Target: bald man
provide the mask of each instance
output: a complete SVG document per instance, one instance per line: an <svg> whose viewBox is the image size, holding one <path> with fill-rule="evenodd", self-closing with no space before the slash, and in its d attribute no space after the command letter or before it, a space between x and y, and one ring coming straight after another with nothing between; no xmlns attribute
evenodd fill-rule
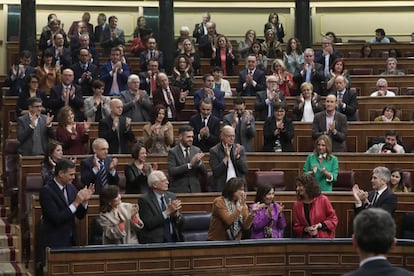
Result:
<svg viewBox="0 0 414 276"><path fill-rule="evenodd" d="M128 142L135 143L136 139L134 134L131 128L131 118L122 115L123 111L123 102L119 99L112 99L110 103L110 116L104 119L99 122L99 137L106 139L109 145L109 154L121 154L130 153L130 147Z"/></svg>

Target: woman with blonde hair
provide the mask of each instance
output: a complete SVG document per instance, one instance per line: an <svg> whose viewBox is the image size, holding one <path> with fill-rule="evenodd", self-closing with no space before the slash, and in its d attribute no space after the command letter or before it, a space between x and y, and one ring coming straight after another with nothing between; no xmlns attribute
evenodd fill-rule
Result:
<svg viewBox="0 0 414 276"><path fill-rule="evenodd" d="M176 55L185 55L189 60L191 64L194 74L195 75L200 75L200 57L198 53L196 51L193 43L191 39L185 39L183 42L183 47L180 51L176 52Z"/></svg>
<svg viewBox="0 0 414 276"><path fill-rule="evenodd" d="M332 145L330 137L326 135L321 135L316 139L313 153L309 154L304 165L303 170L304 173L313 175L320 187L321 191L332 191L333 184L336 182L338 174L338 158L332 154Z"/></svg>
<svg viewBox="0 0 414 276"><path fill-rule="evenodd" d="M281 59L276 59L273 61L272 68L273 74L276 78L279 90L284 92L286 97L292 96L291 95L290 91L294 89L295 85L294 81L293 80L293 75L287 69L284 63Z"/></svg>
<svg viewBox="0 0 414 276"><path fill-rule="evenodd" d="M278 14L275 12L273 12L269 14L268 21L264 26L264 33L266 33L266 31L270 29L275 33L277 41L281 43L285 42L283 40L283 39L285 35L284 30L282 23L280 23Z"/></svg>
<svg viewBox="0 0 414 276"><path fill-rule="evenodd" d="M323 110L324 108L323 104L322 104L320 96L315 92L313 92L313 87L312 83L305 82L300 85L301 94L297 97L294 105L293 112L296 116L296 120L304 122L313 122L314 116L317 113Z"/></svg>
<svg viewBox="0 0 414 276"><path fill-rule="evenodd" d="M233 51L232 46L227 37L223 35L219 35L216 40L214 46L212 46L212 56L210 61L210 65L215 66L220 66L223 70L223 76L229 76L234 75L233 69L233 65L238 65L238 60Z"/></svg>

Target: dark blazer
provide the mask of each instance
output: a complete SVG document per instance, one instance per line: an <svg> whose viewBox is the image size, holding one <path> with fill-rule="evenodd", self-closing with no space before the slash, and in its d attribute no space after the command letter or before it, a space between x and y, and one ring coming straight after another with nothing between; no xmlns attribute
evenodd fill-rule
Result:
<svg viewBox="0 0 414 276"><path fill-rule="evenodd" d="M144 223L144 227L139 233L139 243L161 243L166 242L164 235L164 226L168 223L168 219L164 219L161 208L154 191L150 190L141 197L139 199L139 215ZM183 223L183 219L182 214L178 216L170 216L170 220L172 225L173 231L172 237L173 241L182 241L181 226ZM168 204L169 200L175 200L176 198L175 194L168 191L164 194L166 203Z"/></svg>
<svg viewBox="0 0 414 276"><path fill-rule="evenodd" d="M205 58L211 58L212 56L212 49L211 45L212 45L219 35L219 34L216 33L216 35L213 42L212 40L211 42L209 35L207 34L200 36L198 41L199 45L198 47L200 55L200 57Z"/></svg>
<svg viewBox="0 0 414 276"><path fill-rule="evenodd" d="M274 151L274 148L276 137L274 133L276 129L276 120L274 116L267 118L264 124L264 140L263 151L272 152ZM285 117L283 120L284 128L280 133L280 141L283 152L291 152L294 150L293 147L292 140L294 136L294 128L291 120Z"/></svg>
<svg viewBox="0 0 414 276"><path fill-rule="evenodd" d="M81 161L80 167L81 177L81 181L83 185L84 186L88 186L92 183L96 184L97 178L96 180L97 176L93 171L94 161L94 155L92 155ZM104 159L104 165L106 169L107 173L108 185L118 185L119 181L119 177L117 171L114 176L110 172L109 168L111 161L112 163L112 158L108 157ZM101 190L101 189L100 185L95 185L95 194L99 194Z"/></svg>
<svg viewBox="0 0 414 276"><path fill-rule="evenodd" d="M256 95L256 99L254 108L258 115L257 119L261 121L265 121L268 117L268 105L266 104L267 94L267 90L263 90L265 91L258 91ZM281 102L285 102L285 95L283 91L280 91L279 97L280 101ZM272 104L274 104L274 101L272 101Z"/></svg>
<svg viewBox="0 0 414 276"><path fill-rule="evenodd" d="M321 97L316 93L313 93L311 103L314 114L315 114L325 109L321 101ZM301 121L303 116L304 108L304 104L301 109L300 107L299 109L299 104L301 103L301 99L300 96L297 96L295 102L293 109L293 113L296 115L296 119L297 121ZM315 100L312 99L314 98Z"/></svg>
<svg viewBox="0 0 414 276"><path fill-rule="evenodd" d="M392 266L389 262L388 260L373 260L367 262L356 270L355 271L344 274L344 276L376 276L380 275L387 276L413 276L414 274L413 272L406 270L402 268Z"/></svg>
<svg viewBox="0 0 414 276"><path fill-rule="evenodd" d="M140 53L140 67L142 72L144 72L148 70L147 67L147 65L150 59L149 50L145 50ZM156 50L154 51L158 52L158 58L156 58L158 62L159 66L159 69L163 69L164 67L164 56L162 51ZM155 60L155 57L154 58Z"/></svg>
<svg viewBox="0 0 414 276"><path fill-rule="evenodd" d="M172 96L174 100L175 113L172 114L173 118L173 120L180 120L180 111L184 108L185 104L185 102L180 102L180 94L181 92L179 88L173 86L169 86ZM159 86L153 95L153 106L160 104L164 105L167 109L169 106L166 101L162 90ZM167 112L166 115L167 117Z"/></svg>
<svg viewBox="0 0 414 276"><path fill-rule="evenodd" d="M24 76L23 78L17 77L14 80L12 78L12 69L9 70L8 76L5 81L5 86L11 87L8 95L15 96L19 96L24 89L25 83L27 79L31 74L35 74L35 68L29 65L30 66L26 66L24 72L25 70ZM19 75L19 69L18 64L16 64L17 70L17 76Z"/></svg>
<svg viewBox="0 0 414 276"><path fill-rule="evenodd" d="M57 47L53 46L50 48L54 56L53 59L55 63L56 64L60 64L62 70L68 68L72 65L72 61L71 52L68 47L63 47L62 55L58 56L56 56L56 48Z"/></svg>
<svg viewBox="0 0 414 276"><path fill-rule="evenodd" d="M199 180L199 177L207 175L207 170L203 163L201 162L195 165L190 169L189 169L182 150L180 143L173 148L169 150L168 155L168 175L172 178L172 182L170 186L169 190L176 193L197 193L201 192L201 188ZM196 153L200 152L200 148L191 145L190 150L190 161Z"/></svg>
<svg viewBox="0 0 414 276"><path fill-rule="evenodd" d="M23 89L20 94L17 100L16 109L16 117L17 117L21 116L21 112L24 110L28 110L28 106L27 101L30 97L30 93L28 89ZM43 105L46 109L48 107L44 105L48 104L47 103L47 96L44 91L37 90L36 93L36 97L40 98L42 100L43 104Z"/></svg>
<svg viewBox="0 0 414 276"><path fill-rule="evenodd" d="M39 50L44 51L44 50L53 46L53 40L52 33L50 29L46 30L47 31L42 32L38 43ZM67 35L63 29L61 29L57 32L61 34L63 34L62 35L64 39L64 45L65 47L69 47L69 44L67 39ZM48 43L48 41L49 40L52 42Z"/></svg>
<svg viewBox="0 0 414 276"><path fill-rule="evenodd" d="M209 137L198 137L199 135L200 129L204 127L204 123L199 112L191 117L189 123L193 128L194 132L194 136L193 145L198 147L204 152L209 152L210 148L214 146L219 142L220 124L220 119L214 116L215 115L210 115L207 124L208 129L209 127Z"/></svg>
<svg viewBox="0 0 414 276"><path fill-rule="evenodd" d="M108 30L109 26L106 22L104 25L105 26L99 25L95 26L94 35L94 40L95 42L99 42L99 44L102 40L102 34L107 28Z"/></svg>
<svg viewBox="0 0 414 276"><path fill-rule="evenodd" d="M364 209L373 207L380 208L384 209L392 215L396 209L397 203L397 197L388 187L376 200L376 202L372 205L368 204L364 204L360 207L359 208L355 208L355 212L358 213ZM368 199L371 203L374 198L376 191L377 190L373 190L368 193Z"/></svg>
<svg viewBox="0 0 414 276"><path fill-rule="evenodd" d="M17 139L20 144L18 148L19 154L24 155L33 155L33 138L34 130L30 126L30 120L29 113L25 115L21 116L17 119ZM51 127L46 126L46 115L41 115L38 122L38 127L40 127L40 132L42 136L41 140L44 153L45 155L47 152L48 142L49 138L56 139L55 130Z"/></svg>
<svg viewBox="0 0 414 276"><path fill-rule="evenodd" d="M105 138L109 145L109 154L121 154L130 153L130 149L127 142L135 142L136 139L131 127L126 128L126 116L119 116L119 126L118 124L119 132L119 139L117 131L112 129L113 123L113 119L111 115L106 118L102 119L99 123L99 138Z"/></svg>
<svg viewBox="0 0 414 276"><path fill-rule="evenodd" d="M223 145L220 141L217 145L210 149L210 157L209 161L210 165L213 175L212 191L222 191L226 183L228 165L224 164L223 159L225 155ZM235 143L232 148L230 153L232 162L235 168L236 176L244 178L248 171L247 161L245 151L243 146L241 146L240 153L240 158L235 160L234 153L234 149Z"/></svg>
<svg viewBox="0 0 414 276"><path fill-rule="evenodd" d="M50 92L50 96L47 102L47 106L51 109L52 112L55 117L54 120L57 120L57 115L60 109L65 105L65 101L62 98L62 92L63 88L62 84L55 86L51 88ZM84 105L82 92L80 87L76 84L72 84L75 88L75 92L73 98L69 98L69 106L73 109L76 121L80 122L84 121L85 117L82 110Z"/></svg>
<svg viewBox="0 0 414 276"><path fill-rule="evenodd" d="M257 82L256 86L248 85L244 88L243 89L243 84L244 84L246 80L246 76L248 75L248 69L243 69L245 70L240 71L238 81L237 88L237 92L242 96L255 96L258 91L266 90L266 79L265 74L262 70L256 69L253 74L253 79Z"/></svg>
<svg viewBox="0 0 414 276"><path fill-rule="evenodd" d="M244 146L246 152L251 152L255 151L252 141L252 139L256 136L256 132L254 115L250 113L250 123L252 123L248 126L242 117L241 121L240 130L235 127L235 143L238 143ZM228 125L232 126L234 121L234 111L233 111L223 117L223 125ZM244 111L247 112L251 112L249 111Z"/></svg>
<svg viewBox="0 0 414 276"><path fill-rule="evenodd" d="M355 92L351 91L348 88L344 93L341 101L347 105L345 107L337 105L337 110L343 114L347 116L347 121L356 121L357 119L357 114L356 112L358 108L357 96ZM333 95L337 96L337 92Z"/></svg>
<svg viewBox="0 0 414 276"><path fill-rule="evenodd" d="M199 23L195 24L194 30L193 33L193 37L196 38L196 42L198 43L201 36L206 35L207 35L207 31L204 29L204 25L202 21L201 23Z"/></svg>
<svg viewBox="0 0 414 276"><path fill-rule="evenodd" d="M98 67L94 64L89 62L86 70L84 70L80 63L76 61L71 67L74 73L74 82L81 87L81 91L83 96L92 96L93 94L92 85L93 81L98 79ZM91 74L91 78L85 78L83 81L81 78L84 72L90 72Z"/></svg>
<svg viewBox="0 0 414 276"><path fill-rule="evenodd" d="M312 72L311 77L311 82L313 86L313 91L317 92L318 94L322 96L326 96L326 92L323 88L321 83L325 80L324 76L323 67L321 64L315 62L315 71ZM302 67L301 69L296 71L296 73L293 78L294 82L298 85L298 88L306 79L306 72L304 71L302 75L301 71L302 73Z"/></svg>
<svg viewBox="0 0 414 276"><path fill-rule="evenodd" d="M99 77L105 84L104 95L109 96L110 96L110 93L113 81L113 77L110 73L112 70L112 65L111 61L108 61L100 66L99 72ZM119 89L119 92L123 91L128 89L127 82L129 75L131 74L129 66L125 63L122 63L122 72L118 71L117 76L117 81Z"/></svg>
<svg viewBox="0 0 414 276"><path fill-rule="evenodd" d="M323 51L321 50L317 51L315 51L315 56L314 61L319 64L321 64L323 69L325 68L325 58L323 55ZM341 58L341 53L337 51L335 49L331 55L330 55L329 60L329 64L328 65L330 69L333 63L336 59Z"/></svg>
<svg viewBox="0 0 414 276"><path fill-rule="evenodd" d="M334 116L335 124L335 128L337 132L335 136L333 133L329 134L332 141L332 150L335 152L342 152L347 151L346 146L347 124L346 116L336 111ZM313 122L312 129L312 136L313 140L317 139L320 135L325 134L327 130L326 127L326 111L321 111L315 115Z"/></svg>
<svg viewBox="0 0 414 276"><path fill-rule="evenodd" d="M74 246L78 244L76 230L75 216L79 219L83 219L87 211L81 203L78 207L73 215L68 205L62 192L55 181L56 180L51 180L47 185L43 186L39 194L39 199L42 210L42 218L43 222L41 226L42 240L44 242L44 246L49 246L53 248ZM69 204L71 204L75 199L78 191L73 184L67 184L67 193Z"/></svg>
<svg viewBox="0 0 414 276"><path fill-rule="evenodd" d="M103 30L101 34L101 42L100 40L101 45L104 49L104 53L103 54L104 58L108 58L110 54L112 48L121 44L125 46L125 37L123 29L115 28L114 32L117 33L117 38L113 39L111 39L111 31L109 27L109 26Z"/></svg>
<svg viewBox="0 0 414 276"><path fill-rule="evenodd" d="M136 166L134 161L130 163L125 165L124 169L126 181L126 188L125 193L128 194L138 194L148 192L147 176L148 176L151 171L151 165L146 163L143 165L149 168L148 169L147 174L144 174L142 170L141 170Z"/></svg>
<svg viewBox="0 0 414 276"><path fill-rule="evenodd" d="M224 92L222 92L216 89L213 89L215 98L212 102L212 115L216 116L216 117L221 119L222 117L222 113L221 113L225 108L226 107L224 99ZM195 92L194 97L194 102L195 108L199 111L200 109L201 101L205 98L204 93L204 88L201 88Z"/></svg>
<svg viewBox="0 0 414 276"><path fill-rule="evenodd" d="M238 65L238 60L235 54L233 59L229 53L228 49L226 49L226 61L225 59L226 66L226 70L227 76L230 76L234 75L233 67L233 63L235 65ZM220 68L222 63L221 56L220 51L221 50L217 49L215 58L211 58L210 63L210 65L215 66L220 66Z"/></svg>
<svg viewBox="0 0 414 276"><path fill-rule="evenodd" d="M149 96L151 93L151 81L149 76L147 72L141 72L138 74L140 78L140 86L139 88L146 91ZM156 83L157 90L159 87L159 86L157 82ZM153 93L156 91L152 91Z"/></svg>

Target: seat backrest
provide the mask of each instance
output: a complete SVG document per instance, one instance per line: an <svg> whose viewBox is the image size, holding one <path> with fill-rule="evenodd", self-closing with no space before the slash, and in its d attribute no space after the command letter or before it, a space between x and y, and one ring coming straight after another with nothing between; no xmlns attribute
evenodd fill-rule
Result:
<svg viewBox="0 0 414 276"><path fill-rule="evenodd" d="M89 245L99 245L103 244L103 240L102 237L103 233L103 229L101 224L101 220L99 216L99 215L92 217L91 229L90 234Z"/></svg>
<svg viewBox="0 0 414 276"><path fill-rule="evenodd" d="M402 233L401 238L406 239L414 239L414 212L407 212L405 216L405 217L402 229Z"/></svg>
<svg viewBox="0 0 414 276"><path fill-rule="evenodd" d="M412 183L411 172L409 171L403 171L403 174L404 184L407 188L410 193L412 190Z"/></svg>
<svg viewBox="0 0 414 276"><path fill-rule="evenodd" d="M373 68L353 68L352 70L351 68L350 74L353 75L373 75L374 71L373 73Z"/></svg>
<svg viewBox="0 0 414 276"><path fill-rule="evenodd" d="M122 172L118 171L119 181L119 189L121 194L124 194L126 189L126 178L124 172Z"/></svg>
<svg viewBox="0 0 414 276"><path fill-rule="evenodd" d="M19 156L18 151L19 143L17 139L6 139L4 146L4 151L3 162L4 160L3 168L4 192L6 195L10 195L10 193L14 188L18 188L17 178L18 172Z"/></svg>
<svg viewBox="0 0 414 276"><path fill-rule="evenodd" d="M41 175L42 174L27 174L25 177L25 186L24 191L25 199L24 197L25 202L20 203L27 208L25 208L25 210L26 214L30 214L32 207L32 196L34 195L38 195L43 186L43 179Z"/></svg>
<svg viewBox="0 0 414 276"><path fill-rule="evenodd" d="M355 183L355 172L353 171L339 171L338 174L336 183L334 183L333 187L333 191L351 191L353 186Z"/></svg>
<svg viewBox="0 0 414 276"><path fill-rule="evenodd" d="M256 187L261 184L265 183L270 185L277 191L282 191L286 189L286 187L284 179L284 172L282 171L257 171L255 172L256 180Z"/></svg>
<svg viewBox="0 0 414 276"><path fill-rule="evenodd" d="M182 229L182 233L184 241L207 241L208 231L210 224L211 217L211 213L207 212L199 212L197 213L183 213L184 219L184 223Z"/></svg>

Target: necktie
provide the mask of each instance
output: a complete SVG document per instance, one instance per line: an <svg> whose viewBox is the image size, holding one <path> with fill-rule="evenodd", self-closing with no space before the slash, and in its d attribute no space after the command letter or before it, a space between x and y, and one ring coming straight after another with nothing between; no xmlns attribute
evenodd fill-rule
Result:
<svg viewBox="0 0 414 276"><path fill-rule="evenodd" d="M373 200L371 204L373 206L375 206L376 202L378 198L379 194L380 193L376 192Z"/></svg>
<svg viewBox="0 0 414 276"><path fill-rule="evenodd" d="M342 99L343 97L343 93L342 92L338 92L338 99Z"/></svg>
<svg viewBox="0 0 414 276"><path fill-rule="evenodd" d="M306 76L305 81L309 83L311 82L311 81L312 65L310 64L308 64L308 68L306 72Z"/></svg>
<svg viewBox="0 0 414 276"><path fill-rule="evenodd" d="M108 184L107 172L104 164L104 160L100 160L99 162L100 166L98 173L98 179L99 183L101 186L102 187Z"/></svg>
<svg viewBox="0 0 414 276"><path fill-rule="evenodd" d="M65 102L66 107L68 104L69 106L70 91L70 89L68 85L65 89L66 89Z"/></svg>
<svg viewBox="0 0 414 276"><path fill-rule="evenodd" d="M168 107L170 108L172 115L173 118L175 114L175 107L174 102L171 91L168 87L166 90L166 92L168 100Z"/></svg>
<svg viewBox="0 0 414 276"><path fill-rule="evenodd" d="M119 88L117 80L117 72L115 72L112 77L113 77L111 89L111 95L119 95Z"/></svg>
<svg viewBox="0 0 414 276"><path fill-rule="evenodd" d="M325 77L329 76L329 61L330 55L326 55L325 57L325 61L324 74Z"/></svg>
<svg viewBox="0 0 414 276"><path fill-rule="evenodd" d="M151 86L151 94L152 94L156 91L157 87L156 82L156 75L152 76L150 80Z"/></svg>
<svg viewBox="0 0 414 276"><path fill-rule="evenodd" d="M241 143L241 132L242 120L242 116L240 115L238 115L238 122L236 128L236 143L242 144Z"/></svg>
<svg viewBox="0 0 414 276"><path fill-rule="evenodd" d="M89 65L85 64L83 66L83 71L86 72L88 68L88 66Z"/></svg>
<svg viewBox="0 0 414 276"><path fill-rule="evenodd" d="M160 197L161 203L161 210L164 212L166 209L165 197L163 196Z"/></svg>
<svg viewBox="0 0 414 276"><path fill-rule="evenodd" d="M62 191L64 197L67 205L69 204L69 202L67 192L66 186L64 186L61 191Z"/></svg>
<svg viewBox="0 0 414 276"><path fill-rule="evenodd" d="M168 217L164 223L164 238L165 242L172 242L171 229L170 218ZM164 195L160 197L161 203L161 209L163 213L167 208Z"/></svg>
<svg viewBox="0 0 414 276"><path fill-rule="evenodd" d="M208 120L207 122L207 117L203 118L203 123L204 127L207 126Z"/></svg>
<svg viewBox="0 0 414 276"><path fill-rule="evenodd" d="M190 158L189 149L187 146L185 149L185 158L187 163L191 162L190 161Z"/></svg>

